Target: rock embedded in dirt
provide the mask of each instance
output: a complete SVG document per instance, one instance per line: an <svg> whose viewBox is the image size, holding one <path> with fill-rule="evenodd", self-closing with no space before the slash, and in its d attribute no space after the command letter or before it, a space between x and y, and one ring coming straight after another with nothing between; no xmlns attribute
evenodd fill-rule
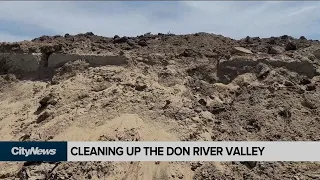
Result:
<svg viewBox="0 0 320 180"><path fill-rule="evenodd" d="M203 106L206 106L207 104L206 100L202 99L199 99L198 102L200 104Z"/></svg>
<svg viewBox="0 0 320 180"><path fill-rule="evenodd" d="M201 55L199 53L192 49L186 49L183 51L184 52L180 54L180 56L187 57L195 57Z"/></svg>
<svg viewBox="0 0 320 180"><path fill-rule="evenodd" d="M54 95L50 93L50 94L47 95L42 98L39 102L42 107L43 107L50 104L50 105L54 105L58 102L57 101L54 97Z"/></svg>
<svg viewBox="0 0 320 180"><path fill-rule="evenodd" d="M305 77L301 79L299 83L302 85L306 85L311 83L311 82L307 77L306 79Z"/></svg>
<svg viewBox="0 0 320 180"><path fill-rule="evenodd" d="M286 35L282 35L284 36L280 36L281 39L286 40L290 38L290 36Z"/></svg>
<svg viewBox="0 0 320 180"><path fill-rule="evenodd" d="M297 45L292 41L288 41L286 45L285 50L289 51L292 50L296 50L297 49Z"/></svg>
<svg viewBox="0 0 320 180"><path fill-rule="evenodd" d="M213 115L208 111L202 111L200 114L200 116L206 120L207 121L212 122L214 119Z"/></svg>
<svg viewBox="0 0 320 180"><path fill-rule="evenodd" d="M274 44L272 45L276 44L276 38L275 37L271 37L268 42L270 44Z"/></svg>
<svg viewBox="0 0 320 180"><path fill-rule="evenodd" d="M259 63L257 67L257 78L262 79L266 78L270 72L271 70L269 66L263 63Z"/></svg>
<svg viewBox="0 0 320 180"><path fill-rule="evenodd" d="M141 47L148 46L148 44L146 40L139 40L138 43L138 45L143 46Z"/></svg>
<svg viewBox="0 0 320 180"><path fill-rule="evenodd" d="M36 123L41 123L42 122L51 116L51 115L52 114L47 111L44 112L38 116L37 121L36 119Z"/></svg>
<svg viewBox="0 0 320 180"><path fill-rule="evenodd" d="M243 55L244 54L253 54L251 50L241 47L234 47L231 52L233 54Z"/></svg>
<svg viewBox="0 0 320 180"><path fill-rule="evenodd" d="M280 109L279 107L279 115L285 118L289 118L293 115L292 114L289 108L285 108L281 107Z"/></svg>
<svg viewBox="0 0 320 180"><path fill-rule="evenodd" d="M268 48L268 53L271 54L282 54L285 50L283 47L279 46L272 46Z"/></svg>
<svg viewBox="0 0 320 180"><path fill-rule="evenodd" d="M249 169L253 169L255 166L256 168L257 162L251 161L245 161L240 163L243 164L249 168Z"/></svg>
<svg viewBox="0 0 320 180"><path fill-rule="evenodd" d="M148 87L145 81L145 80L140 77L139 76L136 80L135 86L135 90L140 91L144 91Z"/></svg>
<svg viewBox="0 0 320 180"><path fill-rule="evenodd" d="M117 38L116 37L113 41L113 43L125 43L129 40L128 37L124 36L124 37L119 38L121 37Z"/></svg>
<svg viewBox="0 0 320 180"><path fill-rule="evenodd" d="M130 38L127 42L128 45L132 47L136 46L135 45L135 42L131 39Z"/></svg>
<svg viewBox="0 0 320 180"><path fill-rule="evenodd" d="M90 36L94 36L94 33L92 32L88 32L86 33L85 34L85 35Z"/></svg>
<svg viewBox="0 0 320 180"><path fill-rule="evenodd" d="M308 39L304 36L300 36L300 38L298 39L302 40L306 40Z"/></svg>
<svg viewBox="0 0 320 180"><path fill-rule="evenodd" d="M318 109L316 108L320 107L320 95L318 94L309 93L305 93L303 96L303 98L302 105L308 108L313 109Z"/></svg>
<svg viewBox="0 0 320 180"><path fill-rule="evenodd" d="M253 39L251 38L249 37L251 36L247 36L245 39L245 42L249 44L252 44L253 43Z"/></svg>
<svg viewBox="0 0 320 180"><path fill-rule="evenodd" d="M320 60L320 49L319 49L315 51L314 50L313 54L316 58Z"/></svg>
<svg viewBox="0 0 320 180"><path fill-rule="evenodd" d="M316 85L314 84L310 84L306 85L306 90L308 91L312 91L316 90Z"/></svg>

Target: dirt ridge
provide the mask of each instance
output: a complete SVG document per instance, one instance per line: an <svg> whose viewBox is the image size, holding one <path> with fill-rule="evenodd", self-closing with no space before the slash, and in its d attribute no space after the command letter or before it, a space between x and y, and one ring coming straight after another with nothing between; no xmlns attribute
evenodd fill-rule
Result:
<svg viewBox="0 0 320 180"><path fill-rule="evenodd" d="M89 32L85 34L57 36L44 36L28 41L0 44L0 140L37 141L69 140L90 141L136 141L151 140L214 141L229 140L294 141L299 140L320 141L320 62L319 55L320 43L316 40L296 39L287 35L269 38L247 37L239 40L208 33L201 33L182 35L149 33L135 37L103 37ZM133 163L128 162L118 163L104 162L54 163L41 162L37 163L0 163L0 179L200 179L316 179L320 177L320 164L308 162L221 162L207 163L203 162Z"/></svg>

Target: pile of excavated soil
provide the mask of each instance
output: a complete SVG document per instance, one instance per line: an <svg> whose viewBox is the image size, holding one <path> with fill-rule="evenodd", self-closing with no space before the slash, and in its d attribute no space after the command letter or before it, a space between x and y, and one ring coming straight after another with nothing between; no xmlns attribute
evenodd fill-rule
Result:
<svg viewBox="0 0 320 180"><path fill-rule="evenodd" d="M118 37L108 38L86 33L86 34L58 36L43 36L30 41L0 44L0 140L31 141L158 141L227 141L231 140L292 141L304 140L320 141L320 42L303 38L297 39L287 36L267 38L249 37L240 40L236 40L213 34L201 33L186 35L160 34L156 35L148 34L136 37ZM184 179L226 179L279 179L320 179L320 164L309 162L171 162L87 162L73 163L69 162L51 163L44 162L28 163L14 163L0 163L0 179ZM96 56L110 55L126 57L126 62L109 64L99 63L94 64ZM10 67L24 61L26 54L31 61L34 54L39 55L39 61L25 73L22 66L18 70ZM76 54L84 54L87 56L73 56ZM62 60L58 57L67 57Z"/></svg>

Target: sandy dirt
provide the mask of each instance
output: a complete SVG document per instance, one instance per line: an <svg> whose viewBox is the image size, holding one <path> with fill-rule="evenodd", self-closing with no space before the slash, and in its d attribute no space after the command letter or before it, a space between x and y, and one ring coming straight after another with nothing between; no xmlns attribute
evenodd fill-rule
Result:
<svg viewBox="0 0 320 180"><path fill-rule="evenodd" d="M240 40L236 40L218 35L203 33L185 35L163 34L147 34L136 37L116 37L110 38L97 36L92 33L58 36L43 36L30 41L0 44L0 53L39 53L41 57L39 70L31 73L11 71L7 61L0 58L0 140L31 141L160 141L214 141L229 140L296 141L301 140L320 141L320 59L319 55L320 43L314 40L296 39L289 36L273 37L269 38L247 37ZM0 163L0 179L93 179L136 180L193 179L197 180L258 179L293 179L297 180L312 179L320 179L320 164L309 162L258 162L254 163L240 162L109 162L12 163ZM51 55L59 53L65 54L118 55L127 58L127 63L112 65L93 65L84 59L65 62L54 68L47 65Z"/></svg>

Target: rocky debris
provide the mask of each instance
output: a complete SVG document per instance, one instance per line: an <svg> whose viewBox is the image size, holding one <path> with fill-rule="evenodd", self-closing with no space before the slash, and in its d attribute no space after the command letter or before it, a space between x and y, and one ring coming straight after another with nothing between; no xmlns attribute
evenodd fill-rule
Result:
<svg viewBox="0 0 320 180"><path fill-rule="evenodd" d="M281 54L286 50L280 46L272 46L268 48L268 53L271 54Z"/></svg>
<svg viewBox="0 0 320 180"><path fill-rule="evenodd" d="M236 40L219 35L200 33L188 35L158 34L147 33L136 37L102 37L89 32L84 34L57 36L43 36L30 41L15 43L2 43L0 47L10 58L0 58L0 120L6 130L0 130L0 137L8 137L22 141L41 140L60 140L65 138L69 140L138 141L144 140L233 141L253 140L258 141L319 141L319 99L320 71L317 52L320 43L312 40L298 39L288 36L266 38L252 37ZM319 164L307 162L298 163L278 162L224 162L218 163L206 162L184 163L172 162L165 165L168 170L164 170L165 177L201 179L294 179L296 176L301 179L315 178L314 171L319 169ZM135 163L91 162L50 163L42 162L21 164L14 169L0 165L0 178L15 179L130 179L130 174L137 174L139 178L146 175L146 179L156 178L151 172L145 172L146 167L145 163L139 163L139 169ZM32 58L30 62L35 62L34 53L40 55L42 63L48 61L48 66L37 66L34 72L20 75L11 68L13 61L21 65L21 57L26 57L25 53ZM39 67L49 76L45 78L37 74ZM124 122L123 114L137 114ZM289 41L297 47L284 50ZM152 164L160 168L165 164ZM143 124L136 116L143 117ZM185 169L177 173L175 169Z"/></svg>
<svg viewBox="0 0 320 180"><path fill-rule="evenodd" d="M242 47L234 47L231 52L233 54L237 54L241 55L246 54L253 54L250 50Z"/></svg>

